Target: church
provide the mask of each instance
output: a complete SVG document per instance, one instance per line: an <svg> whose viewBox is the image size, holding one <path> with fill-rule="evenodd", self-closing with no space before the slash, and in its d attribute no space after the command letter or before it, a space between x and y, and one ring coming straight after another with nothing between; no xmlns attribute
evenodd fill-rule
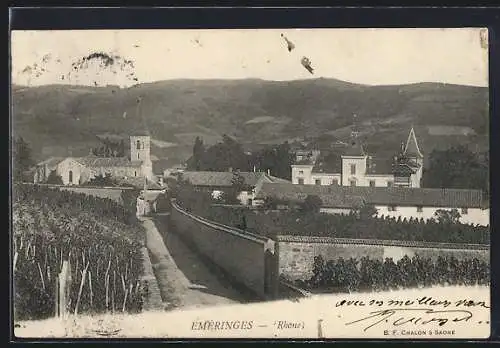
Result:
<svg viewBox="0 0 500 348"><path fill-rule="evenodd" d="M377 158L366 153L362 143L358 141L356 131L352 135L352 142L345 150L341 156L340 163L326 165L321 160L319 151L312 150L307 153L300 153L292 167L292 183L300 185L325 185L371 187L401 187L420 188L423 170L423 155L419 148L415 132L412 126L407 139L398 155L391 159Z"/></svg>
<svg viewBox="0 0 500 348"><path fill-rule="evenodd" d="M60 176L64 185L80 185L84 184L93 178L100 175L104 176L109 175L117 179L127 179L136 180L142 178L146 178L150 181L154 180L150 151L151 141L149 135L136 135L130 137L130 157L99 157L92 155L81 157L51 158L40 163L36 167L34 173L34 183L45 183L52 172Z"/></svg>

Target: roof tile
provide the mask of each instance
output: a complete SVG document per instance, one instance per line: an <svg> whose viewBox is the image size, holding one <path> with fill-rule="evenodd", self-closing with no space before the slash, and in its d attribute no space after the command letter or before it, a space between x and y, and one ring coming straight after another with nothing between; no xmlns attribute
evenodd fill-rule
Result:
<svg viewBox="0 0 500 348"><path fill-rule="evenodd" d="M300 185L290 184L273 184L265 183L257 195L257 199L262 199L269 196L274 196L278 198L300 201L309 195L317 195L322 199L324 207L354 207L361 202L365 202L371 204L388 205L409 206L426 206L459 208L463 207L472 208L480 208L485 206L481 190L457 189L415 188L393 187L361 187L339 186Z"/></svg>

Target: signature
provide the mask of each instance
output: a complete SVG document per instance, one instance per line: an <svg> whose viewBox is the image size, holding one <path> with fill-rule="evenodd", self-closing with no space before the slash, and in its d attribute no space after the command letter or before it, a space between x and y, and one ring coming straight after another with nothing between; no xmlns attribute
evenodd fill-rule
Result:
<svg viewBox="0 0 500 348"><path fill-rule="evenodd" d="M387 323L391 322L393 326L397 326L397 327L408 324L421 325L426 325L432 323L436 323L440 326L443 326L449 322L456 322L467 321L472 318L472 312L465 310L438 310L422 308L401 308L399 309L388 309L370 312L368 316L345 324L346 326L360 323L369 325L364 328L365 333L368 329L372 328L381 323Z"/></svg>

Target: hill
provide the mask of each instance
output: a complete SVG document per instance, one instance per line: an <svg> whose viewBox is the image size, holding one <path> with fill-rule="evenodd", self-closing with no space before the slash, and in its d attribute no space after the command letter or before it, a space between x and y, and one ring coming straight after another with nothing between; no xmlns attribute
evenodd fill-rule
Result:
<svg viewBox="0 0 500 348"><path fill-rule="evenodd" d="M190 156L195 136L201 136L206 144L216 143L225 132L247 146L320 137L329 142L346 140L349 135L353 114L357 115L363 135L372 151L394 151L405 138L410 127L414 125L424 151L429 152L434 148L456 143L469 144L483 148L488 145L488 88L431 83L391 86L365 86L332 79L320 79L277 82L254 79L242 80L171 80L137 85L123 90L115 86L99 87L56 85L33 87L14 86L12 94L14 131L29 141L37 160L53 155L86 155L90 147L98 142L97 135L125 136L148 128L154 140L152 150L155 158L172 162L183 160Z"/></svg>

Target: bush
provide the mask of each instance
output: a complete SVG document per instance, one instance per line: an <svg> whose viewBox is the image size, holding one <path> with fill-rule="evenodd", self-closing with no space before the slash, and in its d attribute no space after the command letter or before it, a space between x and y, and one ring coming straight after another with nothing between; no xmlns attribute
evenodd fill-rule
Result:
<svg viewBox="0 0 500 348"><path fill-rule="evenodd" d="M489 264L476 258L459 260L452 256L448 257L439 256L435 261L429 258L423 258L416 256L410 258L406 256L396 262L391 258L387 258L383 261L366 258L345 260L341 258L325 262L322 256L316 256L313 261L313 276L309 279L300 281L311 289L320 291L345 292L391 290L419 287L441 285L490 285L490 268Z"/></svg>
<svg viewBox="0 0 500 348"><path fill-rule="evenodd" d="M63 181L61 176L56 174L58 173L54 170L52 171L51 171L46 181L47 184L59 185L63 185Z"/></svg>
<svg viewBox="0 0 500 348"><path fill-rule="evenodd" d="M304 213L317 213L319 212L322 205L322 201L320 197L315 195L308 195L305 199L303 203L301 205L301 211Z"/></svg>

